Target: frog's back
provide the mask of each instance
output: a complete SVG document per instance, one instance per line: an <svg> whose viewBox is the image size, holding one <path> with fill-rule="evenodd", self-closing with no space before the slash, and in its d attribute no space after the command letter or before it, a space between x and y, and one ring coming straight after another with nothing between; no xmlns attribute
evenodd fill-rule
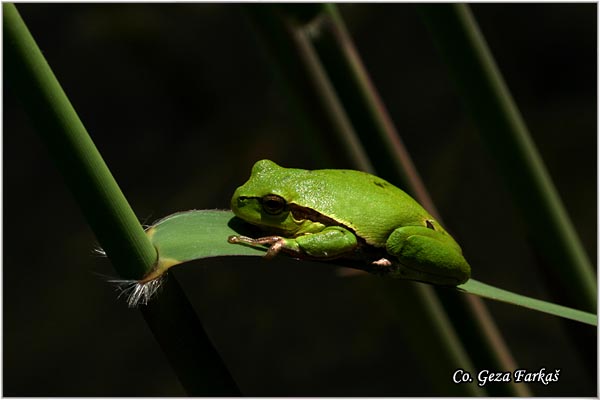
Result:
<svg viewBox="0 0 600 400"><path fill-rule="evenodd" d="M322 215L332 219L354 231L372 245L383 245L392 231L401 226L417 225L424 226L425 220L432 218L419 204L403 191L386 181L373 175L353 170L307 170L281 168L287 173L281 173L273 186L274 194L281 188L283 197L286 189L288 201L298 206L310 209Z"/></svg>

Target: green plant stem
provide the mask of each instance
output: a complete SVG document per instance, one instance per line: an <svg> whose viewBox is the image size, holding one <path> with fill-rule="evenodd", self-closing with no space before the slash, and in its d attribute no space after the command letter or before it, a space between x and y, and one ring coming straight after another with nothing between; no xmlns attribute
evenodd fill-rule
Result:
<svg viewBox="0 0 600 400"><path fill-rule="evenodd" d="M334 4L322 5L322 13L305 26L306 35L310 36L315 49L356 131L368 154L378 155L372 159L378 175L402 186L432 213L437 219L442 221L433 202L397 132L393 122L368 75L348 33L342 18ZM454 292L426 287L420 290L435 291L449 316L450 321L460 321L455 328L478 369L491 368L498 370L515 370L516 364L500 332L482 300L471 296L463 296ZM489 387L491 394L498 396L516 395L521 396L531 395L526 385L514 383L507 385Z"/></svg>
<svg viewBox="0 0 600 400"><path fill-rule="evenodd" d="M456 83L458 89L491 153L495 158L522 213L523 219L527 224L531 238L547 263L559 278L568 305L595 313L597 293L595 272L580 242L558 194L530 136L527 127L507 87L488 47L467 4L449 4L421 5L420 10Z"/></svg>
<svg viewBox="0 0 600 400"><path fill-rule="evenodd" d="M75 197L104 250L121 276L126 279L140 279L155 265L157 254L128 203L42 54L14 5L9 3L3 3L5 80L23 103L31 119ZM154 335L166 354L187 393L194 396L239 395L239 391L218 353L212 345L194 311L172 276L166 284L165 293L147 306L142 308L142 312Z"/></svg>
<svg viewBox="0 0 600 400"><path fill-rule="evenodd" d="M6 77L9 84L25 105L38 132L44 141L101 245L123 279L140 279L152 268L157 259L156 251L147 238L139 222L59 83L20 16L14 4L4 3L4 38Z"/></svg>

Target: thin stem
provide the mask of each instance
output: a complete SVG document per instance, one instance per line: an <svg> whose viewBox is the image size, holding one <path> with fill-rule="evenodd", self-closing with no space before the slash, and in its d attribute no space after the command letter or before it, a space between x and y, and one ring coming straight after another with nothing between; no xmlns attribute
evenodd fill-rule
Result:
<svg viewBox="0 0 600 400"><path fill-rule="evenodd" d="M357 166L365 171L373 168L358 140L351 124L340 103L325 73L320 66L318 58L308 39L298 28L299 21L283 12L288 6L298 11L313 10L313 6L304 5L289 5L253 4L244 8L247 13L256 23L255 27L266 40L269 54L278 65L284 76L290 100L298 111L298 119L303 126L308 140L315 155L327 164L346 167ZM341 148L334 156L321 149Z"/></svg>
<svg viewBox="0 0 600 400"><path fill-rule="evenodd" d="M436 214L436 209L388 112L365 68L335 4L322 5L322 13L304 27L304 33L308 36L345 110L367 153L374 157L378 175L395 183L409 192L431 213Z"/></svg>
<svg viewBox="0 0 600 400"><path fill-rule="evenodd" d="M432 33L466 104L490 152L495 158L522 213L523 220L527 223L531 238L547 263L559 278L567 303L573 307L595 312L597 294L596 279L593 266L588 258L531 137L524 121L467 4L420 5L420 10Z"/></svg>
<svg viewBox="0 0 600 400"><path fill-rule="evenodd" d="M194 309L176 279L172 275L167 277L157 298L146 306L140 307L143 316L164 352L180 382L188 395L196 397L214 397L218 396L233 397L242 396L240 391L216 348L214 347Z"/></svg>

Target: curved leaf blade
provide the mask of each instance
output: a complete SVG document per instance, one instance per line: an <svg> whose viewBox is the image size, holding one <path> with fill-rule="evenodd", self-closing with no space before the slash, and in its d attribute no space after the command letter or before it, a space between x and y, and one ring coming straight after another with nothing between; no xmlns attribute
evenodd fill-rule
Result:
<svg viewBox="0 0 600 400"><path fill-rule="evenodd" d="M179 264L198 259L223 256L264 256L266 249L257 248L238 244L230 244L226 239L232 235L239 235L256 236L257 231L253 231L252 227L240 220L229 210L191 210L173 214L158 221L146 230L146 234L158 251L159 257L158 267L143 281L147 282L160 276L169 268ZM597 315L521 295L505 290L472 279L461 285L457 286L457 290L482 297L516 305L553 315L592 325L597 325ZM355 264L339 259L332 262L338 265L351 268L361 268Z"/></svg>
<svg viewBox="0 0 600 400"><path fill-rule="evenodd" d="M468 280L470 281L456 287L457 289L466 293L477 295L482 297L512 304L542 312L596 326L597 324L597 315L544 301L521 295L486 284L473 279Z"/></svg>
<svg viewBox="0 0 600 400"><path fill-rule="evenodd" d="M248 228L236 218L230 210L191 210L172 214L158 221L145 231L159 253L159 258L171 260L177 264L197 259L222 256L264 255L265 251L258 248L228 243L227 238L232 235L238 235Z"/></svg>

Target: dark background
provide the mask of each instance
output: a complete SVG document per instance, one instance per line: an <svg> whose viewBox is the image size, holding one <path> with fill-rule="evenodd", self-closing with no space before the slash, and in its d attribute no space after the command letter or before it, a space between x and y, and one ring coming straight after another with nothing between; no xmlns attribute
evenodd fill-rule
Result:
<svg viewBox="0 0 600 400"><path fill-rule="evenodd" d="M17 4L21 14L138 216L147 223L176 211L198 208L227 208L232 191L247 178L253 161L268 157L286 166L309 168L325 167L316 162L256 31L238 4L121 5ZM128 309L101 275L116 276L109 262L92 254L95 239L10 88L4 81L3 224L3 380L5 396L173 396L185 394L138 311ZM289 261L257 264L241 258L190 263L174 270L244 395L392 395L436 395L427 378L418 373L418 356L397 334L408 324L383 294L377 277L339 278L329 266ZM512 205L505 182L487 154L412 4L351 5L339 7L365 64L447 226L457 237L479 280L540 299L553 299L540 275L516 208ZM596 57L596 4L476 4L471 7L519 106L591 259L596 261ZM561 368L560 382L546 386L530 385L536 395L596 396L596 375L586 368L560 319L499 303L486 302L521 369ZM595 341L588 349L596 355Z"/></svg>

